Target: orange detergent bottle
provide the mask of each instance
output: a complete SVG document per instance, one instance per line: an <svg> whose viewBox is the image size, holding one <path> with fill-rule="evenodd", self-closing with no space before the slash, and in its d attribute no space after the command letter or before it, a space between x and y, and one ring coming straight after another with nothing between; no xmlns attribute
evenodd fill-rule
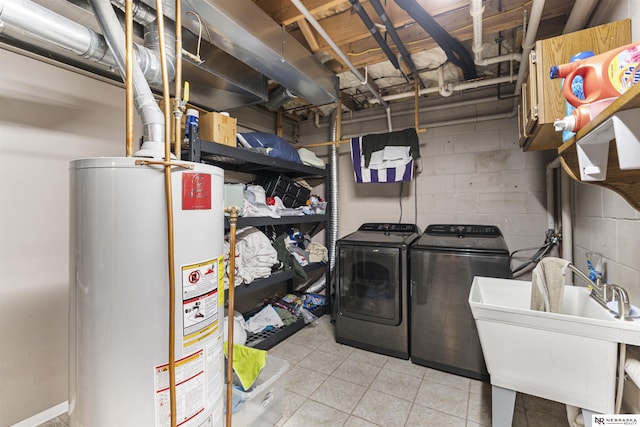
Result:
<svg viewBox="0 0 640 427"><path fill-rule="evenodd" d="M635 42L583 60L560 65L552 66L550 72L550 78L564 78L563 93L566 100L576 107L600 100L617 97L625 92L633 85L640 80L640 42ZM571 89L572 80L577 76L581 76L584 80L584 91L585 99L581 99L574 95Z"/></svg>
<svg viewBox="0 0 640 427"><path fill-rule="evenodd" d="M592 103L579 106L574 109L570 115L568 115L562 119L559 119L554 122L554 127L555 131L565 131L576 132L584 126L595 117L599 114L614 101L615 101L616 97L612 98L608 98L596 101Z"/></svg>

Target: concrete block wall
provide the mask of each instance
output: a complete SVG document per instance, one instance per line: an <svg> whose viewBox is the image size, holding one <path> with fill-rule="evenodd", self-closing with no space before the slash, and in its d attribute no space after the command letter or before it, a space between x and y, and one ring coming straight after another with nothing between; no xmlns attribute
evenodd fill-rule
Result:
<svg viewBox="0 0 640 427"><path fill-rule="evenodd" d="M419 134L422 170L413 182L401 184L354 184L349 144L341 144L339 159L339 237L354 231L364 222L406 222L418 224L423 230L428 224L443 223L489 224L499 226L505 236L510 250L540 246L547 231L545 173L546 164L554 157L552 152L522 152L518 144L517 125L515 117L503 119L432 128ZM346 123L342 133L350 135L360 132L364 134L382 132L372 126L379 126L379 121L372 121L371 126L359 121L355 130ZM301 132L304 142L311 140L312 136ZM524 252L523 259L533 252ZM519 259L514 260L514 265L518 265Z"/></svg>
<svg viewBox="0 0 640 427"><path fill-rule="evenodd" d="M634 305L640 306L640 243L640 213L631 207L621 196L610 190L593 185L574 183L574 221L573 225L574 237L574 263L586 272L586 252L597 252L603 255L605 266L605 281L618 284L625 288L630 295L631 301Z"/></svg>

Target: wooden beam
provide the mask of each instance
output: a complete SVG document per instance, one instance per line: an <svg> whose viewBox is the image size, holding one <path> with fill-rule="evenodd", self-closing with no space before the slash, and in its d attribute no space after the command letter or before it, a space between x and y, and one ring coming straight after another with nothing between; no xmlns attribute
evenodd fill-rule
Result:
<svg viewBox="0 0 640 427"><path fill-rule="evenodd" d="M305 18L296 7L288 0L264 0L255 2L258 6L273 18L277 22L281 25L290 25ZM303 4L316 19L319 15L334 13L333 8L339 11L351 8L349 0L304 0Z"/></svg>
<svg viewBox="0 0 640 427"><path fill-rule="evenodd" d="M276 134L279 138L283 136L283 113L282 109L277 110L276 119Z"/></svg>
<svg viewBox="0 0 640 427"><path fill-rule="evenodd" d="M306 40L311 52L314 53L319 50L319 45L314 33L312 29L307 20L303 18L298 22L298 26L304 36L305 40Z"/></svg>

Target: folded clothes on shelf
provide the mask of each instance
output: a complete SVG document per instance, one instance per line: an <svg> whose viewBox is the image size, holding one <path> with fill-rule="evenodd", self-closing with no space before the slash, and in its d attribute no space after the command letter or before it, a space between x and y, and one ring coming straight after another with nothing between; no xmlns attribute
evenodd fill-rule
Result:
<svg viewBox="0 0 640 427"><path fill-rule="evenodd" d="M242 284L248 284L256 279L268 277L272 272L273 266L278 264L278 254L271 244L269 240L261 231L254 227L246 227L237 231L236 236L235 271L235 286ZM227 237L224 242L225 260L225 287L228 287L229 267L229 253L230 245Z"/></svg>

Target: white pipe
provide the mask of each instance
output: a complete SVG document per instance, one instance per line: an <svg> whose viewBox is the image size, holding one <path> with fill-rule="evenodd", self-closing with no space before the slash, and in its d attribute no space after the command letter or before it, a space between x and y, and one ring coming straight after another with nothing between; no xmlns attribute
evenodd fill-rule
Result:
<svg viewBox="0 0 640 427"><path fill-rule="evenodd" d="M517 113L517 103L512 110L507 112L490 115L476 116L444 121L423 124L419 124L420 129L429 129L441 127L472 123L478 123L486 121L513 118ZM341 139L346 140L359 135L355 134L344 136ZM369 117L368 120L371 121L376 120L376 117Z"/></svg>
<svg viewBox="0 0 640 427"><path fill-rule="evenodd" d="M134 91L134 99L137 111L140 115L143 125L144 142L143 149L150 148L149 155L156 157L162 156L162 149L164 145L164 115L156 102L152 92L138 63L134 60L133 69ZM124 61L125 55L125 41L124 32L109 0L89 0L105 36L106 41L114 56L123 79L126 72Z"/></svg>
<svg viewBox="0 0 640 427"><path fill-rule="evenodd" d="M508 83L514 81L514 76L504 76L496 78L477 80L456 83L450 86L451 90L456 91L460 91L490 86L502 83ZM407 98L415 96L415 91L383 96L382 99L386 101L390 101L400 99ZM438 87L431 87L429 88L422 89L418 92L418 96L439 92L440 88ZM370 99L369 103L374 104L380 102L376 99Z"/></svg>
<svg viewBox="0 0 640 427"><path fill-rule="evenodd" d="M428 129L456 125L472 123L476 123L493 120L497 120L509 118L513 118L517 112L517 107L508 112L482 116L477 116L459 119L423 124L419 125L421 129Z"/></svg>
<svg viewBox="0 0 640 427"><path fill-rule="evenodd" d="M582 29L585 25L595 6L598 0L577 0L574 5L572 9L571 13L568 19L562 32L562 34L566 34L572 32Z"/></svg>
<svg viewBox="0 0 640 427"><path fill-rule="evenodd" d="M348 59L339 47L335 43L318 22L311 14L308 9L304 6L300 0L290 0L303 15L307 20L316 30L331 47L335 53L348 67L359 81L363 82L367 80L362 75ZM372 87L370 83L366 82L365 85L370 92L375 96L379 103L386 106L386 103L378 93L376 89Z"/></svg>
<svg viewBox="0 0 640 427"><path fill-rule="evenodd" d="M573 256L573 234L571 202L571 179L562 167L561 170L560 192L561 196L561 213L562 235L562 258L566 259L574 263Z"/></svg>
<svg viewBox="0 0 640 427"><path fill-rule="evenodd" d="M560 157L557 157L547 165L546 170L546 200L547 222L547 229L555 229L555 199L554 170L560 167Z"/></svg>
<svg viewBox="0 0 640 427"><path fill-rule="evenodd" d="M473 24L473 42L472 49L474 53L474 63L479 66L486 66L500 62L515 61L521 61L522 55L518 53L512 53L485 59L482 58L483 46L483 23L482 19L485 8L482 4L482 0L470 0L470 15L472 16Z"/></svg>
<svg viewBox="0 0 640 427"><path fill-rule="evenodd" d="M545 2L545 0L533 0L529 22L522 45L523 50L522 55L523 60L520 65L515 87L514 94L519 95L520 93L525 74L528 72L528 67L529 63L528 58L531 51L535 44L535 41Z"/></svg>
<svg viewBox="0 0 640 427"><path fill-rule="evenodd" d="M456 101L449 103L418 108L419 113L449 109L453 107L463 107L500 101L497 97L483 97L485 98L472 99L470 100ZM341 124L351 124L375 120L375 118L369 117L358 117L360 118L343 119ZM325 127L329 127L330 123L320 123L319 113L315 113L314 123L315 127L320 128ZM395 116L410 115L408 114L414 115L416 110L411 109L398 112L396 109Z"/></svg>
<svg viewBox="0 0 640 427"><path fill-rule="evenodd" d="M390 107L390 106L388 106L385 108L386 112L387 122L388 132L392 132L391 112Z"/></svg>
<svg viewBox="0 0 640 427"><path fill-rule="evenodd" d="M472 16L473 24L473 41L472 50L474 53L475 61L481 60L482 58L483 45L482 40L483 30L482 25L483 27L482 17L485 9L482 4L482 0L470 0L470 15Z"/></svg>
<svg viewBox="0 0 640 427"><path fill-rule="evenodd" d="M450 84L446 84L444 78L444 68L445 67L441 66L437 68L438 86L438 90L441 96L445 97L449 97L453 94L453 90Z"/></svg>

